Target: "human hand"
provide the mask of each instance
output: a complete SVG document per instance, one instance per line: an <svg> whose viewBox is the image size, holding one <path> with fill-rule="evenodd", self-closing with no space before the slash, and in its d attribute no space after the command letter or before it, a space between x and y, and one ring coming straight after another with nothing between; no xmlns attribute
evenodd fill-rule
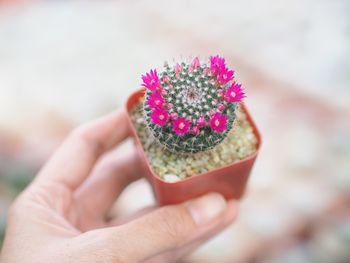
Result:
<svg viewBox="0 0 350 263"><path fill-rule="evenodd" d="M101 262L105 263L128 262L176 262L211 237L219 232L232 222L237 212L237 204L234 200L226 202L221 195L214 193L177 205L154 208L147 212L141 212L126 221L121 222L116 218L108 218L109 211L120 193L130 183L138 179L141 174L138 157L134 151L119 157L111 159L106 157L106 153L129 136L130 132L126 119L126 113L119 111L82 126L73 131L39 173L33 182L17 199L9 210L8 222L4 244L0 257L2 263L48 263Z"/></svg>

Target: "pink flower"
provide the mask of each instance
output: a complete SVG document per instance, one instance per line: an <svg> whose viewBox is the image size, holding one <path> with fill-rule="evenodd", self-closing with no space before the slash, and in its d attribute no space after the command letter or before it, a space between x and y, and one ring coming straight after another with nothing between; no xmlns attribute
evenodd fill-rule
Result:
<svg viewBox="0 0 350 263"><path fill-rule="evenodd" d="M197 121L197 125L199 128L203 128L206 124L206 121L204 117L202 115Z"/></svg>
<svg viewBox="0 0 350 263"><path fill-rule="evenodd" d="M208 75L210 71L210 68L206 67L205 69L204 67L203 73L204 75Z"/></svg>
<svg viewBox="0 0 350 263"><path fill-rule="evenodd" d="M177 118L173 123L173 130L176 134L181 136L185 135L189 132L190 128L190 124L188 120L185 118Z"/></svg>
<svg viewBox="0 0 350 263"><path fill-rule="evenodd" d="M190 66L189 72L190 71L191 72L199 67L200 67L200 62L198 57L195 57L192 62Z"/></svg>
<svg viewBox="0 0 350 263"><path fill-rule="evenodd" d="M168 75L164 75L163 77L163 81L168 84L170 83L170 79Z"/></svg>
<svg viewBox="0 0 350 263"><path fill-rule="evenodd" d="M154 91L161 86L160 85L160 81L156 70L150 70L150 72L145 74L146 75L142 75L143 84L141 85L143 86L150 90Z"/></svg>
<svg viewBox="0 0 350 263"><path fill-rule="evenodd" d="M223 111L225 109L225 105L221 103L221 104L218 105L218 107L219 111Z"/></svg>
<svg viewBox="0 0 350 263"><path fill-rule="evenodd" d="M171 113L171 115L170 116L172 120L174 120L178 119L178 114L176 113Z"/></svg>
<svg viewBox="0 0 350 263"><path fill-rule="evenodd" d="M218 56L211 56L210 59L210 69L212 74L216 75L220 73L226 67L225 63L225 59L216 55Z"/></svg>
<svg viewBox="0 0 350 263"><path fill-rule="evenodd" d="M210 119L209 122L209 124L212 130L218 133L221 133L227 130L228 117L227 116L217 112L218 113L213 114Z"/></svg>
<svg viewBox="0 0 350 263"><path fill-rule="evenodd" d="M217 80L220 85L222 85L226 84L233 79L234 71L227 69L229 68L225 68L221 70L218 74Z"/></svg>
<svg viewBox="0 0 350 263"><path fill-rule="evenodd" d="M192 130L192 134L196 136L199 135L200 131L198 127L199 126L193 126Z"/></svg>
<svg viewBox="0 0 350 263"><path fill-rule="evenodd" d="M244 92L241 86L242 86L241 84L233 83L232 82L231 86L226 89L224 97L227 102L238 102L242 101L245 96Z"/></svg>
<svg viewBox="0 0 350 263"><path fill-rule="evenodd" d="M168 121L169 120L169 116L167 112L163 110L159 109L158 109L154 111L150 115L152 123L157 125L161 127L165 125Z"/></svg>
<svg viewBox="0 0 350 263"><path fill-rule="evenodd" d="M158 92L153 92L148 96L147 103L152 109L162 109L165 103L165 101L161 94Z"/></svg>
<svg viewBox="0 0 350 263"><path fill-rule="evenodd" d="M178 63L175 65L175 74L178 79L180 75L180 73L181 73L183 69L181 65Z"/></svg>

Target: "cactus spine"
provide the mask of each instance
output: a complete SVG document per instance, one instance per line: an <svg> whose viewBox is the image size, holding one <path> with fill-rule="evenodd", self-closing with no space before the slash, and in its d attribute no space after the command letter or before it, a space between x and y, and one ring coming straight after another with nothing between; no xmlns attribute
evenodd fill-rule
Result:
<svg viewBox="0 0 350 263"><path fill-rule="evenodd" d="M171 66L165 62L164 70L158 75L157 70L152 70L148 73L142 76L143 81L142 85L146 88L144 104L144 117L149 128L156 139L170 151L190 154L208 150L221 143L233 127L236 116L236 110L239 103L245 96L240 84L237 84L234 80L234 72L226 67L224 58L217 56L211 56L208 63L202 62L196 57L189 63L182 62Z"/></svg>

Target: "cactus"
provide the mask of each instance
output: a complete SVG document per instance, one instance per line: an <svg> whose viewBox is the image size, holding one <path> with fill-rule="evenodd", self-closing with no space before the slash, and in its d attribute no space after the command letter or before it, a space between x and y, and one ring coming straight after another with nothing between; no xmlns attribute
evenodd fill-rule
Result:
<svg viewBox="0 0 350 263"><path fill-rule="evenodd" d="M217 56L210 56L208 63L202 62L196 57L189 63L181 62L171 66L166 62L164 66L164 71L158 74L157 70L152 70L141 77L143 81L142 86L146 88L144 103L143 107L145 120L152 134L164 147L173 152L186 153L190 154L210 150L223 141L234 125L237 107L245 96L242 86L234 81L234 71L229 69L226 65L224 58Z"/></svg>

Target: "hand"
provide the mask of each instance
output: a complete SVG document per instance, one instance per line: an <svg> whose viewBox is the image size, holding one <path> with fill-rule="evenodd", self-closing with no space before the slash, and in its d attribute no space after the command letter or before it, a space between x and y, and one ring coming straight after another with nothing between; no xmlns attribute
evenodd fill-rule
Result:
<svg viewBox="0 0 350 263"><path fill-rule="evenodd" d="M140 213L124 223L115 218L107 218L109 211L120 193L128 184L140 177L141 173L137 154L131 152L116 159L107 158L105 154L129 136L130 131L126 121L126 112L116 112L78 128L69 136L43 168L28 188L19 196L10 209L6 234L0 262L5 263L48 263L101 262L105 263L128 262L175 262L187 254L231 223L236 216L237 206L234 201L226 202L221 195L213 193L182 204L155 208L151 211Z"/></svg>

